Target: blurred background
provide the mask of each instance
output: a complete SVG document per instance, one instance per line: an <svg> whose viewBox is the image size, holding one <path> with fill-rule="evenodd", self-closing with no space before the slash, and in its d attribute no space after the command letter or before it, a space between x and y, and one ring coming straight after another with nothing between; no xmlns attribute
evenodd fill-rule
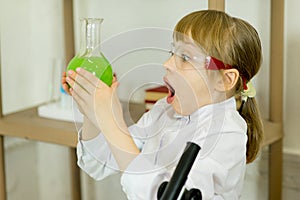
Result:
<svg viewBox="0 0 300 200"><path fill-rule="evenodd" d="M63 25L63 0L0 0L1 62L2 108L5 115L54 101L61 97L59 81L59 75L62 68L66 67ZM5 151L7 182L7 192L9 200L29 199L34 200L45 200L49 199L66 200L70 199L69 177L67 171L69 166L68 157L70 149L62 146L10 137L5 137ZM79 40L80 34L79 19L83 17L93 17L104 18L101 40L105 42L122 33L139 28L154 27L172 30L179 19L189 13L196 10L207 9L207 0L189 0L185 1L163 0L73 0L75 43L75 51L79 50ZM300 194L300 114L299 110L300 92L300 83L298 79L300 72L297 59L300 54L300 31L299 14L300 0L285 0L284 57L284 146L283 199L296 199ZM269 107L269 58L270 36L270 0L227 0L225 10L230 14L244 19L252 24L259 32L262 42L264 59L261 70L254 80L258 92L257 96L263 117L268 119ZM162 63L166 57L156 57L146 51L139 54L125 56L114 62L112 66L116 74L124 79L121 83L122 87L119 93L121 99L128 100L128 93L135 93L137 84L145 78L144 70L135 70L132 77L132 71L142 63L148 62ZM246 183L242 199L267 199L268 148L264 148L260 157L254 163L247 165ZM82 173L83 198L87 200L100 199L126 199L119 185L119 176L112 176L101 182L96 182ZM160 83L164 70L159 67L148 75L154 83ZM130 100L137 102L144 102L143 90L138 90Z"/></svg>

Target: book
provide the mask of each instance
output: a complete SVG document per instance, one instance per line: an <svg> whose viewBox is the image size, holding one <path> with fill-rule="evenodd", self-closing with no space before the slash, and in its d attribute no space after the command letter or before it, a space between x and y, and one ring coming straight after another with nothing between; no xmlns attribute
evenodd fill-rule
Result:
<svg viewBox="0 0 300 200"><path fill-rule="evenodd" d="M165 86L160 86L151 88L145 90L145 103L146 109L147 111L151 109L153 106L158 100L163 98L167 96L168 94L168 88Z"/></svg>
<svg viewBox="0 0 300 200"><path fill-rule="evenodd" d="M145 100L148 101L156 101L167 96L168 92L168 88L165 86L161 86L157 87L151 88L145 90Z"/></svg>

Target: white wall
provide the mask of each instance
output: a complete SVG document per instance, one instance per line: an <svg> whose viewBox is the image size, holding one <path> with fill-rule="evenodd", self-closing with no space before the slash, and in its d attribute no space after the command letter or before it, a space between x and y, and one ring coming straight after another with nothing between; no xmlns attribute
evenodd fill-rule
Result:
<svg viewBox="0 0 300 200"><path fill-rule="evenodd" d="M22 109L40 104L51 99L50 95L51 85L51 76L52 70L57 60L64 58L64 50L62 23L62 1L58 0L47 1L33 0L25 0L21 1L15 0L1 0L0 12L1 18L1 56L2 74L1 79L2 83L3 109L4 115Z"/></svg>
<svg viewBox="0 0 300 200"><path fill-rule="evenodd" d="M45 1L35 0L0 0L1 50L1 75L3 106L3 113L7 114L43 103L52 99L51 93L52 87L52 71L54 67L59 68L64 57L63 27L62 0L49 0ZM69 186L70 178L67 172L69 163L68 158L68 149L65 147L20 139L5 137L7 189L8 198L12 200L25 199L30 199L34 200L41 199L70 199L70 190Z"/></svg>
<svg viewBox="0 0 300 200"><path fill-rule="evenodd" d="M300 69L299 65L300 45L300 26L299 19L300 15L299 11L300 5L300 1L296 0L286 0L285 17L286 15L285 22L285 77L284 116L284 131L285 129L284 145L285 151L296 154L300 155L300 105L299 107L300 97L300 83L299 79Z"/></svg>

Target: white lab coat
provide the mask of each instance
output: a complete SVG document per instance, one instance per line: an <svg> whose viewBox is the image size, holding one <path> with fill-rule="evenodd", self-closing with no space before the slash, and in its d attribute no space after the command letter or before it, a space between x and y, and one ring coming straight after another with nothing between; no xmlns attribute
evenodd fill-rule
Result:
<svg viewBox="0 0 300 200"><path fill-rule="evenodd" d="M187 181L185 185L186 189L196 188L200 189L205 200L212 199L221 199L232 200L239 199L242 189L246 164L246 147L247 137L246 133L247 127L246 123L236 110L236 105L234 97L223 102L205 106L188 116L181 116L175 113L171 106L167 104L165 99L158 101L150 111L144 114L137 124L132 125L129 130L137 145L141 149L141 153L132 161L122 175L121 180L122 187L128 198L134 200L154 200L159 186L163 181L168 181L174 172L177 163L186 145L186 141L191 141L200 145L201 149L191 170ZM118 167L112 155L103 135L99 134L96 138L88 141L82 141L79 134L79 141L77 146L78 166L96 180L100 180L110 175L118 172Z"/></svg>

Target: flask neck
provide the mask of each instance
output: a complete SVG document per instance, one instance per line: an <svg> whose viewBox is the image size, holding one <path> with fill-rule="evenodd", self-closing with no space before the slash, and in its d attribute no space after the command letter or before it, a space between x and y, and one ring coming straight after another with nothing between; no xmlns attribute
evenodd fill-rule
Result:
<svg viewBox="0 0 300 200"><path fill-rule="evenodd" d="M100 54L100 48L101 40L100 36L101 30L101 24L103 21L103 19L95 18L84 18L82 19L81 20L81 41L80 56L89 56L96 55Z"/></svg>

